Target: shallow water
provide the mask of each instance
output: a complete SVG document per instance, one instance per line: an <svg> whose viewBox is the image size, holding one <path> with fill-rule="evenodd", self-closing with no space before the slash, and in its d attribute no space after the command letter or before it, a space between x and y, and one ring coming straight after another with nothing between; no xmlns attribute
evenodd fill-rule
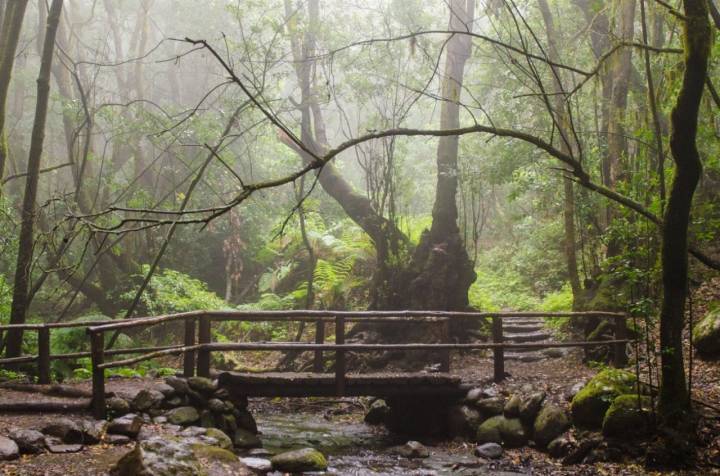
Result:
<svg viewBox="0 0 720 476"><path fill-rule="evenodd" d="M375 427L356 421L329 421L320 414L303 412L288 414L257 414L257 421L264 447L272 453L306 447L313 447L323 452L328 458L329 468L326 474L349 475L482 475L505 476L523 474L491 470L485 463L471 455L469 447L466 454L452 454L444 448L426 445L431 453L430 458L420 459L408 459L392 454L391 447L406 442L395 438L380 427Z"/></svg>

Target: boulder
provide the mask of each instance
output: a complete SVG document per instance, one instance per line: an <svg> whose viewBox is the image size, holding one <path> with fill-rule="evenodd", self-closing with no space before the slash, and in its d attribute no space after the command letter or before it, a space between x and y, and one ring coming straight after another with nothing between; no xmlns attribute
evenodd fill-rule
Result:
<svg viewBox="0 0 720 476"><path fill-rule="evenodd" d="M136 414L128 414L115 419L110 422L107 428L107 433L124 435L133 438L137 437L143 424L143 420Z"/></svg>
<svg viewBox="0 0 720 476"><path fill-rule="evenodd" d="M165 397L169 397L174 395L175 394L175 390L173 387L166 383L160 383L155 386L155 390L156 390L162 393Z"/></svg>
<svg viewBox="0 0 720 476"><path fill-rule="evenodd" d="M207 428L216 427L215 419L213 414L210 410L203 410L200 414L200 426Z"/></svg>
<svg viewBox="0 0 720 476"><path fill-rule="evenodd" d="M510 448L521 447L527 443L528 439L522 424L518 418L507 418L501 415L498 415L487 420L478 427L476 435L476 439L478 443L498 443Z"/></svg>
<svg viewBox="0 0 720 476"><path fill-rule="evenodd" d="M45 444L44 435L38 431L30 429L18 429L13 431L8 435L18 446L21 453L26 454L35 454L43 452L45 449Z"/></svg>
<svg viewBox="0 0 720 476"><path fill-rule="evenodd" d="M165 415L167 418L169 423L174 425L187 426L191 425L199 420L199 414L195 407L189 406L182 406L168 411Z"/></svg>
<svg viewBox="0 0 720 476"><path fill-rule="evenodd" d="M241 449L247 449L261 447L262 443L260 439L253 433L241 428L240 428L235 431L233 441L234 446Z"/></svg>
<svg viewBox="0 0 720 476"><path fill-rule="evenodd" d="M107 400L106 406L111 416L121 416L131 412L130 403L126 400L122 398L118 397L112 397Z"/></svg>
<svg viewBox="0 0 720 476"><path fill-rule="evenodd" d="M216 428L207 428L207 429L204 435L217 441L217 446L224 449L232 450L233 446L233 443L229 436L222 431Z"/></svg>
<svg viewBox="0 0 720 476"><path fill-rule="evenodd" d="M80 426L82 433L82 437L81 441L74 441L74 443L97 444L101 441L103 436L106 431L109 422L102 420L84 420L80 422Z"/></svg>
<svg viewBox="0 0 720 476"><path fill-rule="evenodd" d="M145 412L152 408L156 408L160 406L164 399L164 394L156 390L143 389L132 399L132 406L136 411Z"/></svg>
<svg viewBox="0 0 720 476"><path fill-rule="evenodd" d="M570 424L569 418L564 410L554 405L545 405L539 413L533 425L533 439L538 447L544 448L552 441L566 431Z"/></svg>
<svg viewBox="0 0 720 476"><path fill-rule="evenodd" d="M470 436L477 428L480 422L480 414L478 410L467 405L456 405L451 407L448 412L448 428L451 435L464 436Z"/></svg>
<svg viewBox="0 0 720 476"><path fill-rule="evenodd" d="M230 414L223 414L216 420L217 426L227 434L233 434L238 428L237 422L235 416Z"/></svg>
<svg viewBox="0 0 720 476"><path fill-rule="evenodd" d="M506 417L513 418L519 416L520 410L522 403L522 398L518 395L513 395L506 403L503 409L503 413Z"/></svg>
<svg viewBox="0 0 720 476"><path fill-rule="evenodd" d="M59 438L61 440L70 443L77 443L82 441L82 430L79 424L74 421L67 418L59 418L61 419L54 420L44 426L42 432L47 435Z"/></svg>
<svg viewBox="0 0 720 476"><path fill-rule="evenodd" d="M430 456L429 450L425 446L420 443L416 441L407 441L404 445L393 447L390 452L406 458L426 458Z"/></svg>
<svg viewBox="0 0 720 476"><path fill-rule="evenodd" d="M519 411L519 416L522 422L528 424L532 424L541 409L546 396L545 392L536 392L522 399Z"/></svg>
<svg viewBox="0 0 720 476"><path fill-rule="evenodd" d="M184 395L188 393L190 389L187 380L177 377L169 377L165 379L165 383L169 386L173 388L176 393L180 395Z"/></svg>
<svg viewBox="0 0 720 476"><path fill-rule="evenodd" d="M547 445L547 449L550 456L554 458L562 458L569 454L573 450L574 446L571 440L564 436L561 436L554 439Z"/></svg>
<svg viewBox="0 0 720 476"><path fill-rule="evenodd" d="M634 439L638 437L646 436L650 431L651 427L652 409L652 403L650 398L646 396L640 396L636 394L629 394L616 397L605 414L603 421L602 428L603 436L624 439Z"/></svg>
<svg viewBox="0 0 720 476"><path fill-rule="evenodd" d="M497 459L501 457L503 453L503 447L496 443L490 442L491 443L486 443L476 447L474 453L476 456L487 459Z"/></svg>
<svg viewBox="0 0 720 476"><path fill-rule="evenodd" d="M106 444L113 445L124 445L129 443L133 440L126 435L114 434L106 434L103 440Z"/></svg>
<svg viewBox="0 0 720 476"><path fill-rule="evenodd" d="M13 460L18 458L20 454L20 450L17 443L13 440L4 436L0 436L0 461L4 461Z"/></svg>
<svg viewBox="0 0 720 476"><path fill-rule="evenodd" d="M593 429L601 427L605 413L615 398L620 395L631 393L635 387L636 379L635 375L627 371L616 369L607 369L600 372L587 383L584 388L575 395L571 404L572 419L574 424L581 427Z"/></svg>
<svg viewBox="0 0 720 476"><path fill-rule="evenodd" d="M191 437L181 439L162 437L154 437L147 440L137 443L133 450L124 455L110 471L111 476L134 476L138 475L149 476L191 476L200 475L217 476L229 474L247 476L254 474L231 452Z"/></svg>
<svg viewBox="0 0 720 476"><path fill-rule="evenodd" d="M720 305L706 313L706 315L693 327L693 343L700 356L704 358L715 358L720 356Z"/></svg>
<svg viewBox="0 0 720 476"><path fill-rule="evenodd" d="M257 432L257 425L255 420L251 413L245 409L237 410L234 414L238 428L244 429L254 434L258 433Z"/></svg>
<svg viewBox="0 0 720 476"><path fill-rule="evenodd" d="M364 418L365 422L371 425L381 424L385 422L390 412L390 409L385 401L381 399L376 399L371 405L367 413Z"/></svg>
<svg viewBox="0 0 720 476"><path fill-rule="evenodd" d="M299 473L313 471L324 471L327 467L327 461L324 455L318 451L312 448L305 448L297 450L280 453L272 457L271 460L273 470L290 473Z"/></svg>
<svg viewBox="0 0 720 476"><path fill-rule="evenodd" d="M263 474L270 472L272 469L272 463L268 458L252 457L246 457L240 458L240 461L252 470L258 473Z"/></svg>
<svg viewBox="0 0 720 476"><path fill-rule="evenodd" d="M215 413L223 413L226 409L225 403L221 400L216 398L211 398L213 399L208 400L208 409Z"/></svg>
<svg viewBox="0 0 720 476"><path fill-rule="evenodd" d="M213 395L218 388L216 382L214 382L208 378L195 376L196 377L190 377L186 380L190 388L191 389L204 395L209 397Z"/></svg>
<svg viewBox="0 0 720 476"><path fill-rule="evenodd" d="M481 413L485 417L489 417L502 414L505 404L505 399L501 397L492 397L478 400L475 402L475 406Z"/></svg>

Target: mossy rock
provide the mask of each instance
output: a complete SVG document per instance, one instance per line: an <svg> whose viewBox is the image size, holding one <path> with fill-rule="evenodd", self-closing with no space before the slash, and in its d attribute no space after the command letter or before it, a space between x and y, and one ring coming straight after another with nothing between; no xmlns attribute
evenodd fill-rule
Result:
<svg viewBox="0 0 720 476"><path fill-rule="evenodd" d="M216 428L207 428L205 435L206 436L214 439L218 442L217 446L224 449L231 450L233 446L233 443L231 439L227 434L220 430Z"/></svg>
<svg viewBox="0 0 720 476"><path fill-rule="evenodd" d="M271 461L273 469L277 471L292 473L297 473L313 471L324 471L327 467L327 461L324 455L320 452L312 448L305 448L297 450L280 453L272 457Z"/></svg>
<svg viewBox="0 0 720 476"><path fill-rule="evenodd" d="M246 449L257 448L262 447L262 443L260 439L253 433L241 428L240 428L235 431L233 441L235 447L242 449Z"/></svg>
<svg viewBox="0 0 720 476"><path fill-rule="evenodd" d="M708 312L693 328L693 343L700 356L704 358L715 358L720 357L720 305L714 309Z"/></svg>
<svg viewBox="0 0 720 476"><path fill-rule="evenodd" d="M191 448L194 456L198 459L204 459L227 463L237 462L238 458L234 453L226 449L205 444L198 443L191 445Z"/></svg>
<svg viewBox="0 0 720 476"><path fill-rule="evenodd" d="M545 405L540 411L535 420L533 427L533 438L535 442L539 447L544 448L553 440L562 434L570 425L569 418L564 410L554 405Z"/></svg>
<svg viewBox="0 0 720 476"><path fill-rule="evenodd" d="M636 380L635 375L629 372L617 369L606 369L596 375L573 398L571 405L572 420L575 425L586 428L597 429L601 427L605 413L612 403L614 399L620 395L631 393L635 390Z"/></svg>
<svg viewBox="0 0 720 476"><path fill-rule="evenodd" d="M478 428L476 434L476 439L478 443L498 443L510 448L522 447L527 443L528 439L524 427L518 418L508 418L500 415L491 418L482 423Z"/></svg>
<svg viewBox="0 0 720 476"><path fill-rule="evenodd" d="M189 406L179 407L167 412L165 416L167 417L169 423L182 426L188 426L198 421L200 416L196 408Z"/></svg>
<svg viewBox="0 0 720 476"><path fill-rule="evenodd" d="M609 437L625 439L633 439L637 437L645 436L650 433L652 414L652 402L650 398L646 396L639 396L636 394L625 394L615 398L606 413L603 420L602 429L604 436Z"/></svg>

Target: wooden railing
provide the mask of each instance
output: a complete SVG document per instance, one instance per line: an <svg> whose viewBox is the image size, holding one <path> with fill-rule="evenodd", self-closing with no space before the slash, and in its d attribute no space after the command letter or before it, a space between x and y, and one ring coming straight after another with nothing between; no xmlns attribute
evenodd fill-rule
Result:
<svg viewBox="0 0 720 476"><path fill-rule="evenodd" d="M93 412L96 418L105 417L105 369L131 365L161 356L183 354L183 374L188 377L194 375L210 377L211 352L236 351L313 351L314 372L323 372L323 351L335 352L335 385L337 395L344 395L346 382L346 353L398 350L419 350L440 352L440 372L450 372L450 351L457 350L493 349L494 379L499 382L504 379L504 349L536 349L614 345L614 366L623 367L627 364L626 345L631 341L627 339L626 314L601 312L564 313L514 312L371 311L358 312L346 311L305 311L199 311L97 324L87 328L91 346L93 393ZM594 317L614 320L614 340L596 341L537 343L504 343L502 320L507 317L566 317L571 318ZM223 321L270 322L316 322L316 343L278 342L219 343L212 342L212 323ZM345 344L346 324L354 322L396 323L400 325L420 322L439 325L443 343ZM184 340L182 345L117 350L105 350L105 333L140 327L148 327L179 321L184 322ZM450 343L448 337L449 321L459 319L492 319L492 343ZM335 343L325 343L325 326L329 323L335 323ZM139 353L144 355L126 359L104 362L108 355Z"/></svg>

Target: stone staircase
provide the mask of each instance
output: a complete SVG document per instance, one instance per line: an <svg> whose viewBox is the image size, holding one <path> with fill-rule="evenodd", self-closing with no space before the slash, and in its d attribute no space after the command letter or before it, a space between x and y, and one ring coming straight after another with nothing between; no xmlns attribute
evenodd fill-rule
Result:
<svg viewBox="0 0 720 476"><path fill-rule="evenodd" d="M554 342L553 336L544 326L544 319L539 317L510 317L503 319L503 334L505 343L545 343ZM510 350L506 350L504 354L506 360L514 360L524 362L535 362L550 357L561 357L564 353L559 349L545 349L541 350L533 349L514 349Z"/></svg>

